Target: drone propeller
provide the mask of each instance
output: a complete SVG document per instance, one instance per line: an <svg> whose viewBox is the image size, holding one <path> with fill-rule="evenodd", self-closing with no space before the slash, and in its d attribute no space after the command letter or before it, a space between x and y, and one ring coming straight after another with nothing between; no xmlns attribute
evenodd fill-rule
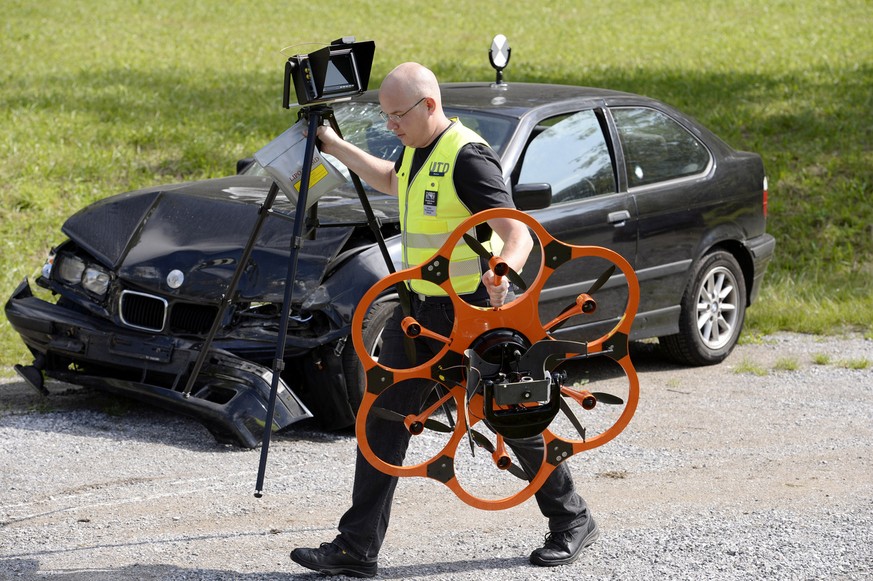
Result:
<svg viewBox="0 0 873 581"><path fill-rule="evenodd" d="M561 394L571 398L586 410L593 409L599 403L610 405L624 405L624 399L608 393L600 392L579 391L566 387L561 387Z"/></svg>
<svg viewBox="0 0 873 581"><path fill-rule="evenodd" d="M477 445L484 449L492 455L498 468L502 470L506 470L520 479L527 481L529 477L519 466L513 463L508 455L502 450L498 454L498 447L502 449L502 446L495 447L485 435L475 430L470 430L473 439Z"/></svg>
<svg viewBox="0 0 873 581"><path fill-rule="evenodd" d="M474 237L464 232L463 237L468 246L476 252L480 257L489 262L489 266L496 276L500 277L505 276L514 284L523 290L527 290L527 285L518 273L498 257L496 257L490 252Z"/></svg>
<svg viewBox="0 0 873 581"><path fill-rule="evenodd" d="M453 432L453 429L447 425L435 419L429 418L422 422L416 420L412 421L409 426L410 432L416 435L421 433L425 427L437 432L448 433ZM405 423L407 416L399 412L380 407L374 406L370 409L370 413L376 417L391 421L397 421Z"/></svg>
<svg viewBox="0 0 873 581"><path fill-rule="evenodd" d="M477 445L493 455L498 468L506 470L515 476L523 480L530 480L525 472L511 461L508 455L504 453L495 456L497 449L486 436L477 430L468 428L468 433L472 440ZM420 434L424 428L443 433L452 433L454 429L435 419L429 418L422 422L414 419L409 425L409 431L415 435ZM401 413L381 407L374 406L370 408L370 413L374 416L385 420L406 423L407 416Z"/></svg>
<svg viewBox="0 0 873 581"><path fill-rule="evenodd" d="M570 317L562 318L565 314L574 309L578 308L582 313L591 314L596 310L596 303L590 295L598 291L610 278L616 269L616 265L612 263L600 276L587 291L579 295L576 301L564 308L556 318L559 322L549 327L549 331L553 331L559 329Z"/></svg>
<svg viewBox="0 0 873 581"><path fill-rule="evenodd" d="M613 405L621 405L625 402L620 398L610 394L599 392L580 392L566 388L562 388L561 394L574 400L587 410L593 409L598 402ZM566 399L561 397L560 404L560 409L570 421L585 442L586 439L586 429L581 423L573 412Z"/></svg>

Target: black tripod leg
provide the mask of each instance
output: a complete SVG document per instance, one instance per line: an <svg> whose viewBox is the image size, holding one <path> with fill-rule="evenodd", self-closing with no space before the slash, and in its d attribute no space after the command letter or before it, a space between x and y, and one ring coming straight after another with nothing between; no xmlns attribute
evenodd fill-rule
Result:
<svg viewBox="0 0 873 581"><path fill-rule="evenodd" d="M257 478L255 496L260 498L262 494L267 459L271 435L280 375L284 367L284 356L289 318L300 247L302 246L302 235L314 153L317 129L321 122L321 113L312 110L309 117L309 124L299 193L295 213L291 248L285 285L282 311L273 368L273 373L263 434L261 452Z"/></svg>
<svg viewBox="0 0 873 581"><path fill-rule="evenodd" d="M183 392L183 397L188 397L200 372L229 305L232 301L243 272L248 264L255 243L262 228L264 222L272 206L279 191L278 185L273 182L265 200L260 207L258 217L232 277L225 292L222 297L219 308L208 334L201 347Z"/></svg>

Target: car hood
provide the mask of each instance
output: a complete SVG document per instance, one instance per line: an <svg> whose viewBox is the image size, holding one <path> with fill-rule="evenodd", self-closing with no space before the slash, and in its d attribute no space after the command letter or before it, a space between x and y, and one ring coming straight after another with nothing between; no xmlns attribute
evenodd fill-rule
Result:
<svg viewBox="0 0 873 581"><path fill-rule="evenodd" d="M232 277L246 244L256 226L259 213L272 182L263 176L233 176L225 178L143 189L106 198L79 211L66 221L62 229L70 239L121 278L125 285L131 288L200 301L220 301ZM330 264L344 248L356 229L365 227L366 218L357 195L351 186L342 186L320 199L317 208L318 223L329 227L318 228L315 237L305 237L298 255L294 301L298 302L321 283ZM296 205L280 192L272 206L272 210L264 221L252 253L252 258L237 286L241 300L282 301L288 268ZM383 224L397 221L396 199L377 196L370 200L373 211ZM184 281L177 289L167 285L167 275L175 269L184 274Z"/></svg>

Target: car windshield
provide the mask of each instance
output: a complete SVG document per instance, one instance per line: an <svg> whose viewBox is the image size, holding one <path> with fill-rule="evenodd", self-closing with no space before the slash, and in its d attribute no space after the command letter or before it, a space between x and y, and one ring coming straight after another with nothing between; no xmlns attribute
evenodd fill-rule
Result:
<svg viewBox="0 0 873 581"><path fill-rule="evenodd" d="M395 160L400 156L403 146L399 139L386 127L386 123L380 115L380 105L376 103L351 101L335 104L333 110L344 139L367 152L383 159ZM446 114L451 118L459 118L464 125L481 135L500 156L513 130L513 122L509 119L476 111L456 111L446 108ZM348 180L350 171L336 158L327 154L323 154ZM266 175L266 171L255 162L245 170L246 174Z"/></svg>
<svg viewBox="0 0 873 581"><path fill-rule="evenodd" d="M334 105L334 113L344 138L367 152L384 159L394 160L398 158L403 147L398 138L387 127L380 115L380 106L376 103L349 102ZM512 130L512 123L509 119L474 111L454 111L447 108L445 113L451 118L457 117L467 127L475 131L484 138L499 155L505 146ZM326 155L335 166L348 177L348 171L342 163L330 156Z"/></svg>

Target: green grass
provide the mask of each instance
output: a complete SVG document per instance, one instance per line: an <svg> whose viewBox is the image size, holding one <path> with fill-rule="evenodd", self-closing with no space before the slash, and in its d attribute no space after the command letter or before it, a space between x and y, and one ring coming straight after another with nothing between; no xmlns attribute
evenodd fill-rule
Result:
<svg viewBox="0 0 873 581"><path fill-rule="evenodd" d="M774 371L795 371L800 368L800 364L797 360L793 358L788 357L786 358L780 358L774 363L773 368Z"/></svg>
<svg viewBox="0 0 873 581"><path fill-rule="evenodd" d="M836 363L841 367L852 370L862 370L870 368L870 360L863 358L858 358L856 359L840 360Z"/></svg>
<svg viewBox="0 0 873 581"><path fill-rule="evenodd" d="M769 370L757 363L744 359L738 363L734 369L734 373L739 374L749 374L759 376L765 376L769 374Z"/></svg>
<svg viewBox="0 0 873 581"><path fill-rule="evenodd" d="M5 297L41 264L47 250L61 239L59 228L68 215L94 200L143 186L231 174L237 158L247 156L294 122L294 113L281 109L283 47L309 42L324 43L345 34L377 42L372 87L397 63L413 59L429 65L443 81L493 79L486 57L492 36L500 32L508 36L514 52L505 79L603 86L657 97L696 117L735 147L761 153L770 179L770 231L778 238L777 252L760 299L748 313L749 333L766 333L779 330L830 333L851 329L873 334L873 45L870 33L873 15L869 0L779 1L724 0L711 2L645 0L604 2L561 0L535 5L525 2L444 4L424 1L218 2L203 0L43 0L5 0L0 29L0 235L0 293ZM0 368L26 359L23 346L0 314Z"/></svg>

